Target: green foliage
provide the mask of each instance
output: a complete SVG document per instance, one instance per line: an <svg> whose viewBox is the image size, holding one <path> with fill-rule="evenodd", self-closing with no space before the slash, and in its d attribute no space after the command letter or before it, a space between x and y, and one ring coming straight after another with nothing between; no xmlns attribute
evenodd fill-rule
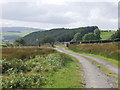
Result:
<svg viewBox="0 0 120 90"><path fill-rule="evenodd" d="M93 34L100 35L100 30L99 29L95 29L94 32L95 33Z"/></svg>
<svg viewBox="0 0 120 90"><path fill-rule="evenodd" d="M59 70L60 69L64 67L70 62L72 61L72 59L64 54L52 54L45 57L37 57L33 59L25 61L18 59L14 59L10 61L3 60L2 63L3 61L3 68L2 72L6 74L7 75L9 76L7 78L3 78L3 88L29 88L27 87L32 88L37 88L43 86L45 84L46 86L47 78L48 77L49 77ZM27 73L28 72L33 72L33 74L33 75L28 76L27 77L25 73ZM36 74L34 74L35 73L36 71Z"/></svg>
<svg viewBox="0 0 120 90"><path fill-rule="evenodd" d="M13 73L11 73L11 76L10 74L9 78L2 79L3 88L38 88L43 84L45 83L43 83L45 80L45 78L39 74L40 75L37 74L29 76L26 76L22 73L17 74Z"/></svg>
<svg viewBox="0 0 120 90"><path fill-rule="evenodd" d="M13 42L18 46L23 46L25 43L25 41L21 38L17 39Z"/></svg>
<svg viewBox="0 0 120 90"><path fill-rule="evenodd" d="M83 35L89 32L93 32L96 28L99 28L96 26L93 26L89 27L83 27L71 29L60 28L54 29L43 31L34 32L29 34L22 38L25 40L25 43L26 41L25 45L38 45L38 42L36 42L36 39L38 39L38 41L42 40L46 37L44 36L50 36L54 38L56 42L57 41L64 42L71 41L72 40L74 35L77 33L81 33Z"/></svg>
<svg viewBox="0 0 120 90"><path fill-rule="evenodd" d="M1 62L3 62L2 66L3 64L3 68L2 72L5 73L9 73L10 71L21 72L25 72L36 71L36 73L38 69L40 71L44 70L48 70L49 71L50 69L56 71L58 70L56 69L63 67L61 66L65 66L65 64L69 61L71 61L71 59L67 57L63 54L52 54L54 55L50 55L46 57L37 57L33 59L24 61L21 59L13 59L9 61L8 60L4 60Z"/></svg>
<svg viewBox="0 0 120 90"><path fill-rule="evenodd" d="M74 42L76 42L82 40L82 36L84 36L80 33L76 33L71 41Z"/></svg>
<svg viewBox="0 0 120 90"><path fill-rule="evenodd" d="M115 32L116 33L112 35L111 38L111 39L115 40L113 39L120 39L120 30L119 30Z"/></svg>
<svg viewBox="0 0 120 90"><path fill-rule="evenodd" d="M96 35L96 40L100 40L101 39L100 34L101 33L99 29L95 29L94 31L95 37Z"/></svg>
<svg viewBox="0 0 120 90"><path fill-rule="evenodd" d="M82 39L84 41L96 40L100 40L101 39L100 34L101 33L99 29L98 28L94 30L94 33L88 33L83 36Z"/></svg>
<svg viewBox="0 0 120 90"><path fill-rule="evenodd" d="M94 30L94 33L88 33L83 36L82 40L85 41L96 40L100 40L101 39L100 34L100 30L98 28Z"/></svg>
<svg viewBox="0 0 120 90"><path fill-rule="evenodd" d="M54 43L54 38L50 36L45 36L47 37L43 38L43 43Z"/></svg>
<svg viewBox="0 0 120 90"><path fill-rule="evenodd" d="M96 40L96 37L94 33L87 33L89 34L85 34L83 37L83 41L84 41Z"/></svg>

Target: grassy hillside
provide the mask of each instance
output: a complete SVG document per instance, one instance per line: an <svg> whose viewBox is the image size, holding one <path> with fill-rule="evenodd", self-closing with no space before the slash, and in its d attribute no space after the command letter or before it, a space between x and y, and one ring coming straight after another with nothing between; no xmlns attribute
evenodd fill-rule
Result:
<svg viewBox="0 0 120 90"><path fill-rule="evenodd" d="M3 32L2 35L5 36L15 36L13 35L21 36L21 37L26 35L34 31L22 31L20 32Z"/></svg>
<svg viewBox="0 0 120 90"><path fill-rule="evenodd" d="M34 32L32 31L20 31L22 32L17 33L19 32L3 32L2 35L2 39L0 40L9 40L10 42L14 42L15 39L20 38L28 34Z"/></svg>
<svg viewBox="0 0 120 90"><path fill-rule="evenodd" d="M84 87L83 80L81 65L78 63L76 59L65 54L60 53L53 49L49 48L28 47L18 47L16 48L0 48L1 49L4 51L2 52L3 56L2 58L3 58L0 62L3 62L1 63L0 64L0 68L2 68L2 76L0 76L1 77L2 77L1 81L3 86L3 88L54 88L82 88Z"/></svg>
<svg viewBox="0 0 120 90"><path fill-rule="evenodd" d="M0 42L2 40L10 40L8 41L12 42L16 39L24 36L32 32L39 31L43 31L43 29L32 28L26 27L2 27L2 38L0 38Z"/></svg>
<svg viewBox="0 0 120 90"><path fill-rule="evenodd" d="M74 44L70 45L69 49L71 49L71 50L83 53L83 52L88 53L95 54L103 56L114 59L119 60L120 56L119 58L120 51L119 47L118 49L120 43L103 43L99 44L95 43L96 44Z"/></svg>
<svg viewBox="0 0 120 90"><path fill-rule="evenodd" d="M111 31L109 32L101 32L101 38L102 40L106 40L110 39L111 35L112 35L117 31Z"/></svg>
<svg viewBox="0 0 120 90"><path fill-rule="evenodd" d="M44 36L51 36L52 37L57 41L63 42L70 41L72 40L74 35L78 32L82 34L83 35L90 32L94 32L95 29L99 27L96 26L91 26L87 27L83 27L70 29L61 28L48 30L49 31L42 31L34 32L29 34L22 38L24 39L26 43L24 44L29 45L38 45L38 42L35 40L38 39L39 41L42 40L44 38L46 37Z"/></svg>

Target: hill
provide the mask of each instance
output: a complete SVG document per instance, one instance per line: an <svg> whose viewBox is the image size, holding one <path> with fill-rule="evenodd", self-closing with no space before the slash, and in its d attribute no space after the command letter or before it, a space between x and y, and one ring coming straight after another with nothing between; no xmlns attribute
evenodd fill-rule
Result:
<svg viewBox="0 0 120 90"><path fill-rule="evenodd" d="M33 28L25 27L1 27L2 31L2 40L0 37L1 40L0 41L5 40L10 40L8 41L12 42L16 39L24 36L32 32L39 31L43 31L44 29Z"/></svg>
<svg viewBox="0 0 120 90"><path fill-rule="evenodd" d="M62 42L66 42L71 40L75 34L79 32L80 33L83 35L90 32L94 32L95 29L99 27L96 26L90 26L86 27L82 27L70 29L64 28L58 28L45 31L41 31L33 32L23 37L23 38L26 43L25 45L38 45L37 39L40 41L41 40L46 36L51 36L52 37L57 41Z"/></svg>
<svg viewBox="0 0 120 90"><path fill-rule="evenodd" d="M107 32L101 32L101 39L104 40L108 40L111 36L112 35L117 31L109 31Z"/></svg>
<svg viewBox="0 0 120 90"><path fill-rule="evenodd" d="M16 32L22 32L27 30L32 31L43 31L43 29L34 28L24 27L0 27L2 28L2 32L12 32L10 31L14 32L18 31Z"/></svg>

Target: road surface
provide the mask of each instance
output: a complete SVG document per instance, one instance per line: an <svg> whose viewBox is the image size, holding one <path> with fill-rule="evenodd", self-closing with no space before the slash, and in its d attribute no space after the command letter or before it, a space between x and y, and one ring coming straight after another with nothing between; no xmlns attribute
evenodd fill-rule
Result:
<svg viewBox="0 0 120 90"><path fill-rule="evenodd" d="M107 68L113 72L113 73L118 74L117 67L114 67L108 63L104 61L94 57L83 54L81 54L81 55L72 51L67 50L63 47L57 46L55 49L60 52L71 55L72 56L76 58L82 65L82 66L84 73L85 84L86 84L85 88L117 88L114 84L114 82L117 82L117 79L110 77L104 74L100 68L97 68L91 61L86 59L87 58L82 57L82 55L90 58L96 61L101 64L106 65Z"/></svg>

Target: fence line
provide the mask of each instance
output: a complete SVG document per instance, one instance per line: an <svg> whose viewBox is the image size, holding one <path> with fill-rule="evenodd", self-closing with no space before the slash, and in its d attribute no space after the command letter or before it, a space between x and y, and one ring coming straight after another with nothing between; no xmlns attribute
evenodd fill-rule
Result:
<svg viewBox="0 0 120 90"><path fill-rule="evenodd" d="M75 42L70 42L70 44L75 44L88 43L105 43L116 42L120 42L120 40L98 40L96 41L87 41Z"/></svg>

